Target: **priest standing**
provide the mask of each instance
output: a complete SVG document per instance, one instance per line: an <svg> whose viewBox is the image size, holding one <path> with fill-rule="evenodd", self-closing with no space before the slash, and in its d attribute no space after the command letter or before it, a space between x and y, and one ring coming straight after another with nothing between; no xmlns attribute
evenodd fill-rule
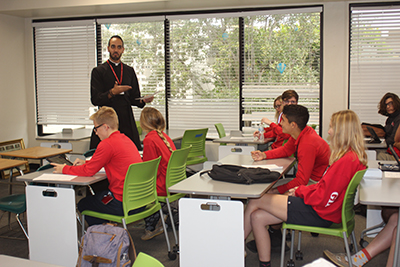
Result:
<svg viewBox="0 0 400 267"><path fill-rule="evenodd" d="M142 150L141 144L133 112L131 106L136 106L142 108L153 100L154 96L142 98L140 93L138 80L135 72L133 68L121 62L121 57L124 51L124 42L120 36L114 35L109 40L108 45L109 59L105 62L92 70L91 79L91 100L92 104L99 107L104 106L112 107L117 113L119 121L119 131L129 137L135 144L138 150ZM96 148L100 140L94 132L92 132L90 148Z"/></svg>

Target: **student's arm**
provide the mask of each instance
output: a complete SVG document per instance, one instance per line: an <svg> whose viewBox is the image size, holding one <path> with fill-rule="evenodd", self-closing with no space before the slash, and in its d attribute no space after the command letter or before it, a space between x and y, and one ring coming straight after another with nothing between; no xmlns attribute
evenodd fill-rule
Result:
<svg viewBox="0 0 400 267"><path fill-rule="evenodd" d="M63 167L62 172L64 174L76 175L81 176L92 176L98 172L101 168L105 166L107 162L109 162L111 155L112 154L108 152L112 149L108 149L109 144L104 142L101 142L98 146L96 150L91 159L92 160L87 160L85 164L77 166L71 166L67 165Z"/></svg>
<svg viewBox="0 0 400 267"><path fill-rule="evenodd" d="M398 127L395 134L394 141L394 147L395 147L400 150L400 127Z"/></svg>
<svg viewBox="0 0 400 267"><path fill-rule="evenodd" d="M267 151L264 152L266 156L267 159L282 158L291 156L295 151L295 141L297 141L293 138L290 138L287 143L283 146L278 148Z"/></svg>
<svg viewBox="0 0 400 267"><path fill-rule="evenodd" d="M294 187L302 185L307 185L314 167L317 154L317 148L313 146L307 145L309 144L299 145L297 157L298 161L298 168L296 176L293 180L286 184L277 187L278 191L282 194Z"/></svg>

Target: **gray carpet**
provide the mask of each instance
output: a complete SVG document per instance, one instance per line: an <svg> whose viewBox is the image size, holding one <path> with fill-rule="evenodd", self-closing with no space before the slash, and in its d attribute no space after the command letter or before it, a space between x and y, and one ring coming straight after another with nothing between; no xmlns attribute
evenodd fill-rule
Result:
<svg viewBox="0 0 400 267"><path fill-rule="evenodd" d="M303 233L302 238L302 243L303 261L295 261L295 266L301 266L323 256L323 250L327 249L333 252L344 252L343 240L339 238L321 235L317 237L313 237L308 233ZM174 267L179 266L179 256L174 262L168 258L167 248L164 235L160 235L148 241L142 241L140 238L144 230L134 225L129 225L129 231L134 241L137 253L144 252L158 259L167 267ZM12 231L8 230L7 221L7 215L5 215L0 222L0 235L6 234L21 238L24 240L15 240L0 238L0 254L2 254L24 258L29 258L29 252L28 243L12 215ZM364 266L369 267L376 267L385 266L388 254L387 250L376 257ZM365 227L365 217L356 214L356 233L357 241L359 241L360 233ZM257 254L247 251L247 256L245 260L247 267L251 266L258 267L258 259ZM280 253L272 253L272 266L279 266L280 262ZM8 194L8 186L0 183L0 197L4 196ZM14 186L14 193L23 192L23 186ZM168 231L171 243L174 242L172 231ZM286 254L286 260L289 259L289 251ZM297 238L295 242L297 248Z"/></svg>

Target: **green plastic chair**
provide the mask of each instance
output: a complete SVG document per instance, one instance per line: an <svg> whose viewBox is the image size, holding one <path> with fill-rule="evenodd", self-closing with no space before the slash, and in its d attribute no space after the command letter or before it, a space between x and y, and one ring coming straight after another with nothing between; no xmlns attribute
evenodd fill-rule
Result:
<svg viewBox="0 0 400 267"><path fill-rule="evenodd" d="M365 169L360 171L356 172L349 184L346 191L342 207L342 223L338 224L332 224L332 226L328 228L309 226L282 223L282 227L283 231L282 237L281 262L280 266L283 267L285 252L286 229L292 229L291 239L291 248L290 259L287 263L287 266L295 266L293 260L294 231L296 230L322 234L341 237L343 238L348 259L351 257L349 244L347 238L351 235L352 242L356 251L358 251L357 247L357 243L354 232L355 222L354 215L355 217L354 205L354 201L358 185L362 179L366 171ZM301 233L299 232L298 252L296 254L296 258L302 259L302 254L300 250ZM352 266L351 261L349 263L350 267Z"/></svg>
<svg viewBox="0 0 400 267"><path fill-rule="evenodd" d="M0 210L5 212L1 215L0 219L8 212L17 214L16 215L16 219L25 235L28 240L30 238L29 237L19 217L19 215L25 212L26 210L26 198L25 194L13 194L15 195L11 195L1 198L0 199ZM8 237L6 236L1 236L6 238Z"/></svg>
<svg viewBox="0 0 400 267"><path fill-rule="evenodd" d="M166 173L166 188L167 196L158 196L159 201L167 204L168 211L169 213L173 231L175 240L175 245L173 248L173 253L170 253L169 257L176 258L176 255L179 250L178 244L178 240L175 225L173 218L173 214L171 210L170 203L179 199L185 196L185 194L179 193L175 194L171 194L168 189L170 187L178 183L186 178L186 163L187 157L192 147L188 147L173 151L169 160Z"/></svg>
<svg viewBox="0 0 400 267"><path fill-rule="evenodd" d="M206 137L208 130L208 128L204 128L202 129L196 129L186 130L183 136L181 143L181 148L186 148L192 146L192 147L188 156L187 159L186 165L191 165L203 163L208 160L206 156L205 149L205 145Z"/></svg>
<svg viewBox="0 0 400 267"><path fill-rule="evenodd" d="M216 126L215 127L218 133L220 139L221 138L226 136L225 130L222 124L223 123L218 123L214 125ZM226 143L220 143L220 145L226 145Z"/></svg>
<svg viewBox="0 0 400 267"><path fill-rule="evenodd" d="M140 125L140 121L136 121L137 131L138 129L138 134L141 135L143 131Z"/></svg>
<svg viewBox="0 0 400 267"><path fill-rule="evenodd" d="M96 149L97 148L92 148L94 149L91 149L83 153L83 156L86 158L91 157L94 153Z"/></svg>
<svg viewBox="0 0 400 267"><path fill-rule="evenodd" d="M164 265L156 259L153 257L149 255L142 252L140 252L137 257L132 266L133 267L164 267Z"/></svg>
<svg viewBox="0 0 400 267"><path fill-rule="evenodd" d="M107 214L89 210L84 210L82 213L82 222L85 222L85 215L123 224L123 227L127 230L127 224L143 219L153 214L158 211L160 212L162 222L168 248L168 251L171 252L170 246L161 205L158 200L156 189L156 180L158 167L161 157L161 156L156 159L144 162L131 164L126 174L123 191L123 199L122 203L124 215L122 216ZM145 207L144 211L135 214L129 215L129 211L140 208ZM82 223L82 234L84 234L84 223Z"/></svg>

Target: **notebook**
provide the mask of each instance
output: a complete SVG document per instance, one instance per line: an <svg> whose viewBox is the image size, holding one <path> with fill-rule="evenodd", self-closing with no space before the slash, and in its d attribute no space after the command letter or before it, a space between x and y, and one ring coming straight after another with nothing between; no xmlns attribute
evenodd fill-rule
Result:
<svg viewBox="0 0 400 267"><path fill-rule="evenodd" d="M392 145L389 145L389 148L397 163L398 164L383 164L379 162L378 161L379 166L379 170L380 169L383 171L400 171L400 160Z"/></svg>
<svg viewBox="0 0 400 267"><path fill-rule="evenodd" d="M380 139L372 127L367 126L367 128L371 135L371 139L367 142L370 143L381 143L381 140Z"/></svg>

